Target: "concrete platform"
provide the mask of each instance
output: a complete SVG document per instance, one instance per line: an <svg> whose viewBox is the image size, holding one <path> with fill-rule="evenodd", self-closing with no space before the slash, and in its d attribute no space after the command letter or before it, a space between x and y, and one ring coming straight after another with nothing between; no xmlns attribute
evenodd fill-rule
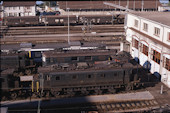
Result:
<svg viewBox="0 0 170 113"><path fill-rule="evenodd" d="M42 106L53 106L54 104L57 105L74 104L91 103L109 102L115 102L132 101L149 100L153 100L154 98L150 92L148 91L144 91L142 92L130 93L122 94L118 94L112 95L114 94L104 95L87 96L85 97L78 97L62 99L56 99L46 100L42 100L41 105ZM28 100L28 99L26 100L11 101L1 102L1 106L7 107L8 106L14 105L15 103L15 106L22 106L30 104L28 103L33 104L34 102L34 106L40 99Z"/></svg>

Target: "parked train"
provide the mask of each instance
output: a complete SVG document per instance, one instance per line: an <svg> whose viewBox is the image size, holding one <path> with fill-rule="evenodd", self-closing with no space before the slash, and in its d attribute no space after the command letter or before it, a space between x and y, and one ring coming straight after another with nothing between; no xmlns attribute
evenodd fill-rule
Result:
<svg viewBox="0 0 170 113"><path fill-rule="evenodd" d="M3 24L9 26L32 26L47 25L51 25L49 26L56 25L68 25L68 16L66 15L41 15L39 16L34 16L16 17L4 17L3 20ZM69 15L69 21L70 25L74 25L91 24L123 24L124 22L124 15L113 15L115 16L109 15L77 15Z"/></svg>
<svg viewBox="0 0 170 113"><path fill-rule="evenodd" d="M28 52L16 52L12 51L14 52L1 52L0 63L1 61L1 71L8 69L14 69L14 73L12 73L16 76L28 75L34 73L36 73L36 70L39 65L38 66L38 62L34 61L36 60L34 59L36 55L40 53L39 52L34 53L34 58L33 57L31 58ZM33 53L32 54L33 56Z"/></svg>
<svg viewBox="0 0 170 113"><path fill-rule="evenodd" d="M131 61L131 57L128 53L124 52L117 55L112 56L112 60L101 61L97 61L93 63L87 62L78 62L70 64L71 63L58 63L58 64L41 67L38 68L38 74L27 76L14 76L12 69L5 70L1 72L1 78L0 76L2 94L1 96L3 100L10 99L15 99L18 97L26 97L33 96L37 97L41 96L46 97L52 96L53 97L60 95L72 95L70 96L79 95L85 95L109 93L114 93L120 90L132 90L144 84L140 82L141 78L148 74L142 67L138 65L134 65L129 61Z"/></svg>

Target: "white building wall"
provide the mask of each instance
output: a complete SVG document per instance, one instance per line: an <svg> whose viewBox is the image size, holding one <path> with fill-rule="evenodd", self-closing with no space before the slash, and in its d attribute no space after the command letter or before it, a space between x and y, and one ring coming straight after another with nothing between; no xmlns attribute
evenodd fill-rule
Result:
<svg viewBox="0 0 170 113"><path fill-rule="evenodd" d="M164 27L164 35L163 42L168 45L170 45L170 40L168 40L168 37L170 36L168 36L170 32L170 28Z"/></svg>
<svg viewBox="0 0 170 113"><path fill-rule="evenodd" d="M152 41L152 39L146 37L141 34L140 34L136 32L129 28L133 28L145 34L150 36L155 39L160 41L168 45L170 45L170 41L168 39L168 34L170 31L170 27L169 27L165 25L160 24L156 22L151 21L147 19L142 18L134 15L128 14L127 17L127 22L126 39L129 43L130 41L130 52L133 58L138 57L140 61L140 64L143 66L146 61L149 61L151 64L151 73L157 73L161 74L161 81L167 85L169 88L170 86L170 71L169 71L163 67L163 56L165 56L168 58L170 58L170 48L165 47L156 42ZM141 52L140 48L140 44L138 49L132 47L132 38L138 39L140 43L144 44L149 47L149 51L148 56L147 56ZM157 63L151 59L151 48L154 49L160 53L161 53L161 59L160 64ZM154 27L156 27L160 29L160 36L158 37L154 35ZM147 32L143 30L143 24L144 22L148 24L148 30ZM138 28L134 26L134 21L135 19L138 20Z"/></svg>
<svg viewBox="0 0 170 113"><path fill-rule="evenodd" d="M12 13L14 17L14 13L16 13L16 16L35 16L36 14L36 10L35 6L30 6L32 7L28 6L31 8L27 10L26 7L22 6L17 6L19 7L5 7L4 10L4 15L6 13L8 17L10 12L11 13Z"/></svg>

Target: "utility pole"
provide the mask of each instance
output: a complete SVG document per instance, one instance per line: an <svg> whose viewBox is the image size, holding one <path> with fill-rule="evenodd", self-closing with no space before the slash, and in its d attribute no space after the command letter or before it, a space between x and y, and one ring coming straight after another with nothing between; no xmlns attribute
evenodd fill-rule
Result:
<svg viewBox="0 0 170 113"><path fill-rule="evenodd" d="M142 0L142 10L140 11L143 11L144 1Z"/></svg>
<svg viewBox="0 0 170 113"><path fill-rule="evenodd" d="M41 100L44 88L44 83L43 74L40 79L40 88L41 86L40 98L38 102L38 108L37 113L40 113L41 108L40 110L40 108Z"/></svg>
<svg viewBox="0 0 170 113"><path fill-rule="evenodd" d="M127 0L127 10L129 7L129 0Z"/></svg>
<svg viewBox="0 0 170 113"><path fill-rule="evenodd" d="M68 20L68 43L70 46L70 42L69 31L69 9L71 8L67 8Z"/></svg>
<svg viewBox="0 0 170 113"><path fill-rule="evenodd" d="M134 0L133 9L134 11L135 9L135 0Z"/></svg>

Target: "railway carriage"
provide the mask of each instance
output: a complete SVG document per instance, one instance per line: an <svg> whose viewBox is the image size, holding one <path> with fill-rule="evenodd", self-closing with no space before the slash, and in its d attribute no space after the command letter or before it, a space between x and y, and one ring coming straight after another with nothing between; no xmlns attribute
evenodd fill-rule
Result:
<svg viewBox="0 0 170 113"><path fill-rule="evenodd" d="M83 24L83 21L88 21L92 23L90 24L96 24L94 25L99 24L111 24L112 22L112 15L79 15L79 24Z"/></svg>
<svg viewBox="0 0 170 113"><path fill-rule="evenodd" d="M43 63L42 61L43 66L55 64L60 63L71 63L82 62L86 62L103 61L107 60L112 57L110 56L116 54L116 50L109 50L95 49L97 50L93 49L95 50L79 50L73 51L75 50L64 51L60 52L62 51L50 51L44 52L42 53L42 57Z"/></svg>
<svg viewBox="0 0 170 113"><path fill-rule="evenodd" d="M52 25L68 25L68 16L66 15L57 15L59 16L53 15L44 15L46 16L41 16L41 21L40 22L45 24L46 22L46 24L51 26ZM77 19L75 15L70 15L69 18L70 25L76 25L77 23Z"/></svg>
<svg viewBox="0 0 170 113"><path fill-rule="evenodd" d="M4 21L3 19L4 23L4 25L6 25L10 27L14 26L12 27L25 26L35 26L39 25L39 17L37 16L26 16L22 17L4 17Z"/></svg>

